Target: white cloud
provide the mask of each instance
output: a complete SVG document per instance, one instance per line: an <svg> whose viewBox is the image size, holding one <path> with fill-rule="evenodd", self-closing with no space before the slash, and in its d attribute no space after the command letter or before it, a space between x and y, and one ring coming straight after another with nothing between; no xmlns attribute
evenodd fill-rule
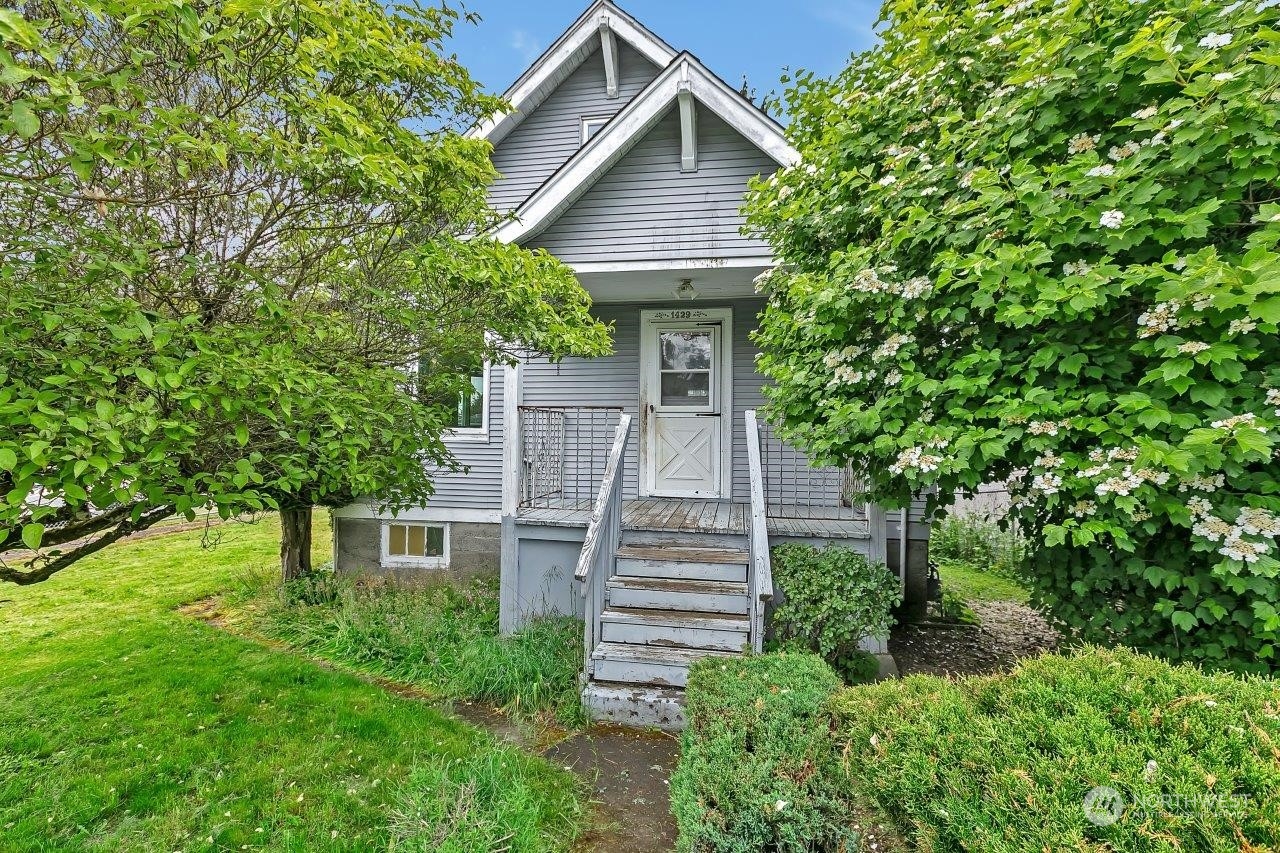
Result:
<svg viewBox="0 0 1280 853"><path fill-rule="evenodd" d="M525 62L531 62L542 53L541 43L524 30L514 30L511 35L509 43L510 47L519 54Z"/></svg>

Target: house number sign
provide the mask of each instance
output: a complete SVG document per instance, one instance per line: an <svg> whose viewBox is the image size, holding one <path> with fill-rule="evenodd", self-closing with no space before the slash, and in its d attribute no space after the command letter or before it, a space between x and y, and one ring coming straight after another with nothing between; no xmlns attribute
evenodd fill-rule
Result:
<svg viewBox="0 0 1280 853"><path fill-rule="evenodd" d="M705 310L691 309L675 309L673 310L666 310L654 311L651 316L653 319L662 320L702 320L707 319L711 316Z"/></svg>

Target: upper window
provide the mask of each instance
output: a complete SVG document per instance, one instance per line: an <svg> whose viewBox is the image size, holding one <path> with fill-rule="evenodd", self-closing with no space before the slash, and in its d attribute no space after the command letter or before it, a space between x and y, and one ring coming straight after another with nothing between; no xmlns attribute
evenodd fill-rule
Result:
<svg viewBox="0 0 1280 853"><path fill-rule="evenodd" d="M450 414L449 427L459 433L483 435L487 428L487 410L488 390L487 386L488 366L480 355L458 357L454 355L430 360L425 355L418 364L417 373L420 378L419 395L424 402L446 407ZM446 380L450 377L465 377L466 384L459 390L457 385ZM452 389L446 390L439 385L452 385Z"/></svg>
<svg viewBox="0 0 1280 853"><path fill-rule="evenodd" d="M581 144L584 145L602 129L609 120L608 118L583 118L581 124Z"/></svg>
<svg viewBox="0 0 1280 853"><path fill-rule="evenodd" d="M485 426L485 395L487 376L485 365L481 362L473 367L470 378L470 388L459 393L455 409L453 426L457 429L474 430L483 430Z"/></svg>

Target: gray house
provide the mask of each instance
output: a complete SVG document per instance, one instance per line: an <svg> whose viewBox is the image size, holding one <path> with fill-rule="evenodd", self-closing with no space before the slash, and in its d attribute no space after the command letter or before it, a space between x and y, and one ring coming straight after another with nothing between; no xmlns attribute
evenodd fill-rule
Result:
<svg viewBox="0 0 1280 853"><path fill-rule="evenodd" d="M541 613L576 614L584 618L585 699L596 717L674 726L688 664L700 656L736 654L762 645L765 606L773 595L768 546L787 540L839 543L869 553L899 571L909 598L919 598L928 533L919 511L887 513L853 499L858 490L844 469L811 467L803 455L778 440L756 410L763 402L751 334L763 305L753 281L775 264L767 245L742 233L741 203L749 180L798 163L780 125L686 52L678 52L608 0L594 3L513 85L505 96L513 106L472 131L492 142L499 178L489 191L493 206L514 216L497 232L500 240L548 249L575 270L601 318L615 324L615 354L600 359L530 360L516 366L476 365L472 394L461 399L450 449L468 470L441 476L430 504L391 517L369 501L335 512L335 563L340 570L468 572L501 566L501 626L508 632Z"/></svg>

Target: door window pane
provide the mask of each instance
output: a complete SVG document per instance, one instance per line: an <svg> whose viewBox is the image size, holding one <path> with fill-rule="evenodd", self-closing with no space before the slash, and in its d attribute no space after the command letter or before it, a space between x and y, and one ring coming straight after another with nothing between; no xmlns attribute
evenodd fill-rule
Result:
<svg viewBox="0 0 1280 853"><path fill-rule="evenodd" d="M709 330L666 331L660 334L661 370L710 370L712 360L712 332Z"/></svg>
<svg viewBox="0 0 1280 853"><path fill-rule="evenodd" d="M710 387L710 371L700 372L664 372L661 376L661 403L665 406L705 406L709 403Z"/></svg>

